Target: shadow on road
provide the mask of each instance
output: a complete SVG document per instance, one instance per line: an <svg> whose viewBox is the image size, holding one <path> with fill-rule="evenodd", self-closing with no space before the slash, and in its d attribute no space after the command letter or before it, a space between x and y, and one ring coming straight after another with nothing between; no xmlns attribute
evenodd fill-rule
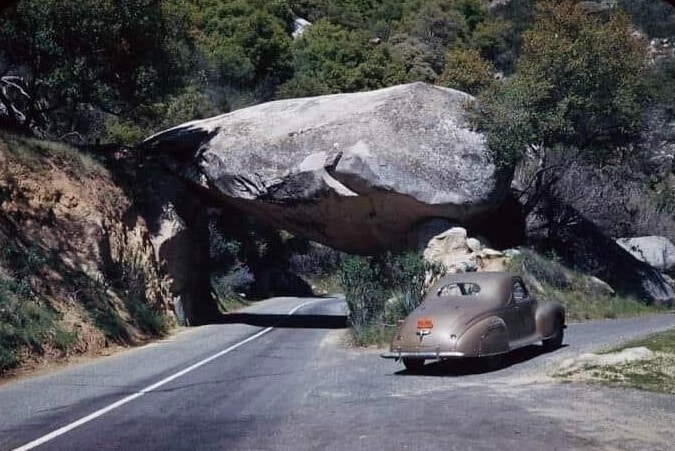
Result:
<svg viewBox="0 0 675 451"><path fill-rule="evenodd" d="M295 314L291 315L281 314L264 314L242 313L229 313L221 316L212 322L215 324L244 324L262 327L291 328L335 329L340 329L347 328L347 319L346 315L333 315Z"/></svg>
<svg viewBox="0 0 675 451"><path fill-rule="evenodd" d="M487 359L477 358L471 358L452 360L447 360L430 363L426 365L419 371L402 370L394 373L399 376L424 376L447 377L455 377L469 375L474 375L495 372L532 359L547 353L541 345L531 345L511 352L505 355L501 363L496 365L490 363ZM569 345L563 345L560 349L567 347ZM549 352L556 352L556 350Z"/></svg>

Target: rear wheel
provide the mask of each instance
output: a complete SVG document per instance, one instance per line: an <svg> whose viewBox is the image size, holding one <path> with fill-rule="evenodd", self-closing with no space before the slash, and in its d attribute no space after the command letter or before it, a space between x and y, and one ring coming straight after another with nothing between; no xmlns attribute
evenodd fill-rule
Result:
<svg viewBox="0 0 675 451"><path fill-rule="evenodd" d="M564 321L561 317L557 317L555 321L554 328L554 335L549 338L542 340L542 343L545 351L551 351L560 348L562 344L564 336Z"/></svg>
<svg viewBox="0 0 675 451"><path fill-rule="evenodd" d="M420 371L424 366L425 359L407 358L403 358L402 360L405 367L408 371Z"/></svg>
<svg viewBox="0 0 675 451"><path fill-rule="evenodd" d="M504 365L505 361L504 357L506 356L503 354L495 354L488 356L484 357L483 360L487 369L492 371L501 369Z"/></svg>

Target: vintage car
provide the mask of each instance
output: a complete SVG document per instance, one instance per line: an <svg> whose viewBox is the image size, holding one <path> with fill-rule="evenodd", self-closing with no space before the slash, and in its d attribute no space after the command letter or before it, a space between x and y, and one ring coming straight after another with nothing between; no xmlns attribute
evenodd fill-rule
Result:
<svg viewBox="0 0 675 451"><path fill-rule="evenodd" d="M422 368L426 360L439 360L474 357L484 357L484 361L493 366L499 366L503 355L515 349L542 341L545 349L549 350L561 347L565 328L565 311L561 305L553 302L539 303L528 291L521 277L513 274L498 272L477 272L448 275L442 278L430 288L422 302L399 326L392 340L389 352L382 354L383 358L401 359L407 370L418 370Z"/></svg>

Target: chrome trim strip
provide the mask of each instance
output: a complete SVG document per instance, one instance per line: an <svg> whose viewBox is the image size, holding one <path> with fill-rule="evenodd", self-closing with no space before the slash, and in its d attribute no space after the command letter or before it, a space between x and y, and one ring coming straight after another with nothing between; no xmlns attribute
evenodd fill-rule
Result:
<svg viewBox="0 0 675 451"><path fill-rule="evenodd" d="M431 359L454 358L465 357L465 353L456 351L436 352L432 351L426 352L411 352L393 351L380 354L381 358L393 359L408 358Z"/></svg>

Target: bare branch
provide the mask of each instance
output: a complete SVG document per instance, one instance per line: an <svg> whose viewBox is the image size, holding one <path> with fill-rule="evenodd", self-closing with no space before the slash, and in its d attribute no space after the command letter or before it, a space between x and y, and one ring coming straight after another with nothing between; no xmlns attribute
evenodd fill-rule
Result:
<svg viewBox="0 0 675 451"><path fill-rule="evenodd" d="M20 83L25 84L25 80L21 77L17 76L10 76L6 76L0 77L0 83L4 84L3 89L6 95L6 87L12 87L16 89L23 96L32 101L31 97L26 91Z"/></svg>

